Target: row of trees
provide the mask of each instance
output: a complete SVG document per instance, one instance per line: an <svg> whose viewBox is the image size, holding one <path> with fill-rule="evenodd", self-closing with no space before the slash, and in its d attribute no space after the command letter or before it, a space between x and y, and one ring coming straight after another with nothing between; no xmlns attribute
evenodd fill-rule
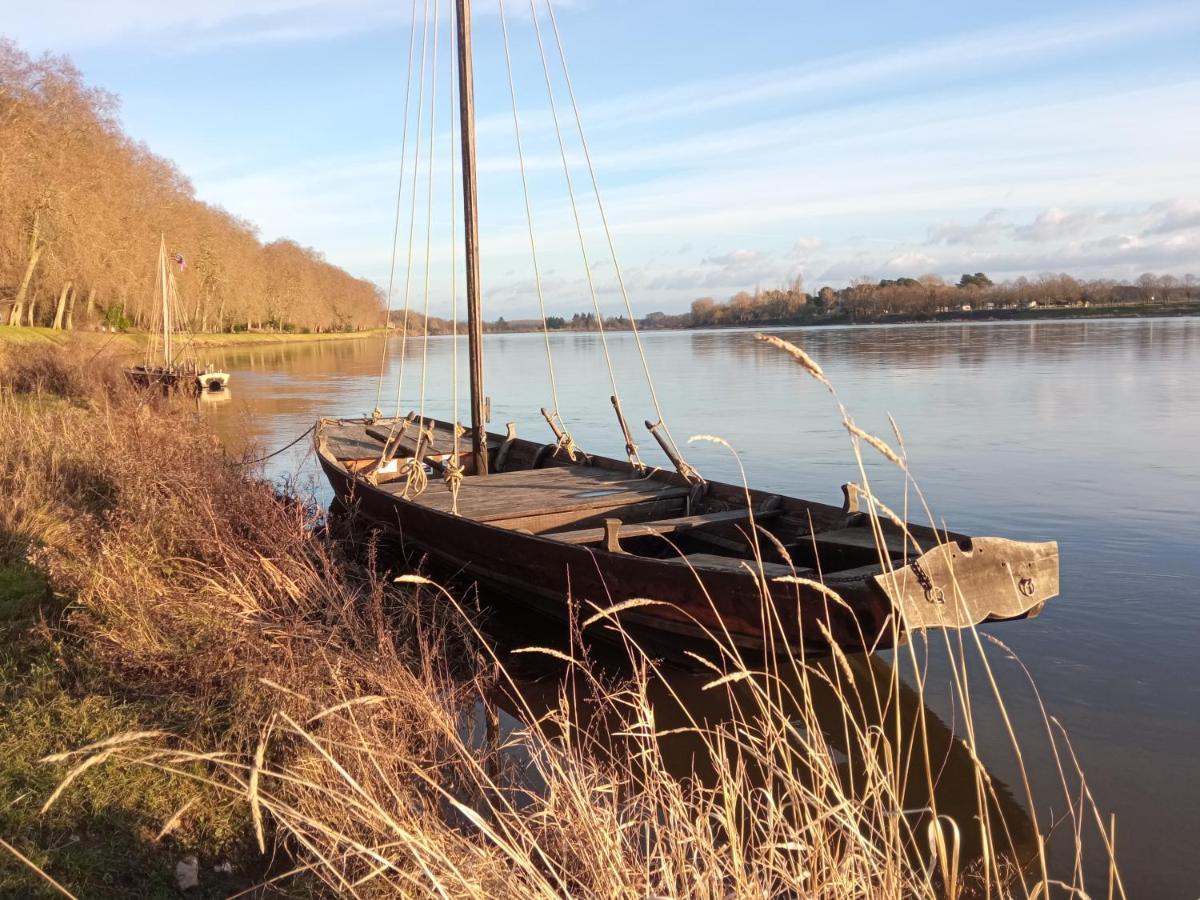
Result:
<svg viewBox="0 0 1200 900"><path fill-rule="evenodd" d="M1120 307L1146 305L1163 306L1200 303L1200 277L1144 274L1131 283L1112 280L1082 280L1057 272L996 283L984 273L964 274L954 283L935 275L889 279L857 278L844 288L822 287L814 294L806 293L799 278L782 288L737 293L724 302L706 296L693 301L689 312L678 314L653 312L638 320L638 328L676 328L803 323L824 320L871 321L886 318L927 318L945 314L1044 307ZM550 330L597 331L594 313L575 313L571 318L548 316L545 323ZM502 318L487 325L489 331L538 331L543 327L539 319L506 321ZM631 323L622 316L604 319L605 329L628 329Z"/></svg>
<svg viewBox="0 0 1200 900"><path fill-rule="evenodd" d="M684 326L747 325L760 323L804 321L836 316L863 322L885 317L925 317L952 312L1038 307L1166 305L1200 302L1200 278L1194 275L1177 276L1146 273L1131 283L1112 280L1081 280L1059 272L995 283L984 273L964 274L956 284L935 275L878 280L866 277L855 279L846 288L821 287L816 294L806 294L798 281L783 289L739 293L722 303L706 296L693 301L689 316L663 316L659 321L646 320L646 325Z"/></svg>
<svg viewBox="0 0 1200 900"><path fill-rule="evenodd" d="M196 199L191 185L173 164L123 134L117 118L118 101L112 94L86 85L69 59L54 56L32 59L9 40L0 39L0 323L76 327L102 324L147 328L155 321L152 300L160 234L166 235L169 252L184 259L186 268L176 273L187 327L197 331L248 329L320 331L377 327L383 318L378 287L324 261L318 253L286 239L263 245L250 223Z"/></svg>

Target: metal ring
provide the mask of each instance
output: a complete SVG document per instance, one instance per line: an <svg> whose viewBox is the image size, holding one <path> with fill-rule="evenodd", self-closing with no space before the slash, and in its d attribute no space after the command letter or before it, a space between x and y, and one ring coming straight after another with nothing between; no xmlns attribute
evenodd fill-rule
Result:
<svg viewBox="0 0 1200 900"><path fill-rule="evenodd" d="M1019 589L1026 597L1033 597L1036 589L1034 581L1030 578L1026 577L1021 579L1018 585Z"/></svg>

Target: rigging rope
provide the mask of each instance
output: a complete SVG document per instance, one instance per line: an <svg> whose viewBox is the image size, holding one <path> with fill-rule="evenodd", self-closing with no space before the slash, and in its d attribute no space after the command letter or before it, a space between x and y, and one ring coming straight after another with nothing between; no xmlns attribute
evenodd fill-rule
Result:
<svg viewBox="0 0 1200 900"><path fill-rule="evenodd" d="M597 325L615 402L619 406L620 397L597 292L595 286L570 170L565 143L560 125L549 66L545 53L535 0L530 0L530 9L547 91L548 99L561 159L587 284L595 312ZM644 467L634 449L630 454L630 461L640 469Z"/></svg>
<svg viewBox="0 0 1200 900"><path fill-rule="evenodd" d="M457 314L458 308L457 281L457 237L455 163L455 115L456 101L455 80L451 72L447 94L450 111L449 118L449 143L451 266L452 382L452 455L444 470L444 479L451 493L451 513L458 516L458 497L464 475L461 464L460 439L463 430L459 422L459 387ZM452 70L454 63L453 54L448 54L448 61ZM450 14L453 27L455 11L452 6ZM455 34L452 26L449 33Z"/></svg>
<svg viewBox="0 0 1200 900"><path fill-rule="evenodd" d="M396 260L397 255L407 148L409 117L415 43L417 0L412 0L412 10L409 45L400 160L400 171L397 187L393 234L386 299L385 328L379 375L372 418L377 419L383 414L380 405L390 339L391 309L393 296Z"/></svg>
<svg viewBox="0 0 1200 900"><path fill-rule="evenodd" d="M553 30L565 81L576 121L578 132L615 273L624 302L647 384L656 414L668 439L678 454L678 447L671 433L661 406L633 312L631 301L618 260L614 241L599 187L577 100L570 75L563 44L552 0L545 0ZM687 469L698 477L696 470L685 463ZM541 43L539 30L539 48Z"/></svg>
<svg viewBox="0 0 1200 900"><path fill-rule="evenodd" d="M574 442L570 438L569 430L561 414L557 386L557 381L548 329L543 289L528 185L510 48L506 13L504 0L498 0L515 136L535 285L542 327L553 406L553 413L569 443L567 450L570 459L574 460Z"/></svg>
<svg viewBox="0 0 1200 900"><path fill-rule="evenodd" d="M437 67L440 0L434 0L434 21L431 72L430 125L429 135L426 216L426 243L424 265L422 351L418 422L419 432L412 464L409 468L409 478L405 493L406 498L411 487L417 496L424 491L427 482L421 458L422 442L426 429L425 411L428 351L431 259L433 232L433 197L438 75ZM420 474L419 480L412 473L419 470Z"/></svg>
<svg viewBox="0 0 1200 900"><path fill-rule="evenodd" d="M391 445L400 416L400 409L405 371L409 316L411 303L411 277L416 218L417 184L420 165L420 138L425 96L425 77L428 42L429 0L424 0L421 61L416 122L416 134L413 145L414 151L410 193L411 198L406 260L404 295L404 314L402 328L399 369L398 373L394 415L389 428L389 440L384 444L385 450Z"/></svg>

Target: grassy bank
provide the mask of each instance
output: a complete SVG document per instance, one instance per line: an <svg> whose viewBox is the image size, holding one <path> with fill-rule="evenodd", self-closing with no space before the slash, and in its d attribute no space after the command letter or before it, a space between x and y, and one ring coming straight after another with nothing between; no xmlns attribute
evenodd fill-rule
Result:
<svg viewBox="0 0 1200 900"><path fill-rule="evenodd" d="M256 479L254 469L227 457L189 407L132 392L109 366L88 370L75 349L43 348L9 357L0 374L0 619L5 647L0 677L0 839L0 896L56 895L51 878L79 897L173 896L176 865L194 856L200 865L199 895L222 896L264 881L288 896L615 897L869 897L1045 896L1050 878L1082 890L1082 870L1047 860L1045 816L1022 825L1020 811L1052 806L1070 843L1107 843L1107 832L1061 742L1062 795L1035 799L1027 783L1017 788L1018 808L986 770L970 727L962 738L938 737L922 703L920 659L911 647L889 664L842 656L821 663L787 655L751 662L719 643L702 659L704 716L638 650L617 674L598 669L578 642L497 656L474 627L478 614L398 561L389 573L376 569L376 547L333 538L313 510ZM513 675L516 660L542 658L572 677L531 685ZM953 756L963 781L951 805L936 788ZM664 748L686 740L692 766L681 772ZM588 610L589 617L619 629L619 610ZM964 688L954 720L972 723L972 702ZM911 658L915 689L898 677ZM972 633L954 654L985 644ZM515 717L499 728L501 706Z"/></svg>
<svg viewBox="0 0 1200 900"><path fill-rule="evenodd" d="M118 353L140 351L148 344L149 336L143 333L122 333L54 330L50 328L0 325L0 351L6 346L64 345L69 343L90 348L104 347ZM358 339L383 335L384 328L356 332L290 333L249 332L229 333L207 333L190 336L187 340L198 347L216 347Z"/></svg>

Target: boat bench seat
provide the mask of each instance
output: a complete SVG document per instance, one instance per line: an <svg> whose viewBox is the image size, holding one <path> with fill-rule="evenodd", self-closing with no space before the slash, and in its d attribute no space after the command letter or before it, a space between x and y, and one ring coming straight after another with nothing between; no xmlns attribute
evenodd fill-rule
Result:
<svg viewBox="0 0 1200 900"><path fill-rule="evenodd" d="M700 526L726 523L749 522L751 512L745 508L718 512L621 525L617 538L631 538L652 535L665 535L675 533ZM585 544L600 543L606 540L605 527L546 533L540 536L567 544ZM779 509L755 513L755 521L771 518L779 514Z"/></svg>
<svg viewBox="0 0 1200 900"><path fill-rule="evenodd" d="M743 559L713 554L695 553L663 561L673 564L690 566L702 574L704 570L718 570L743 574L752 573L756 574L760 573L769 579L785 576L796 575L802 577L813 577L815 573L811 569L801 568L793 568L785 564L768 562L759 562L753 559Z"/></svg>

